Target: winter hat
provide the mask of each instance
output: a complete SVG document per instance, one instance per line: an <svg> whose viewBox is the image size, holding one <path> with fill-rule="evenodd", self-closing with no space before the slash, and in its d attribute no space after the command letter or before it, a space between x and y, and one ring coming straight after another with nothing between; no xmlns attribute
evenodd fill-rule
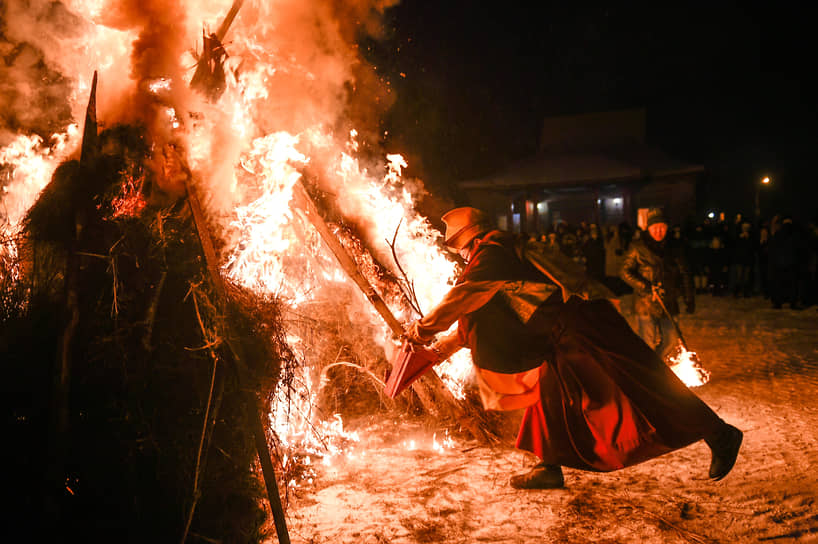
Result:
<svg viewBox="0 0 818 544"><path fill-rule="evenodd" d="M444 237L444 244L449 247L458 250L464 247L476 236L489 228L485 214L480 210L470 207L462 207L451 210L442 216L442 219L446 225L446 231Z"/></svg>
<svg viewBox="0 0 818 544"><path fill-rule="evenodd" d="M654 224L661 223L667 224L667 221L664 216L662 209L658 208L653 208L649 210L647 217L646 226L649 227Z"/></svg>

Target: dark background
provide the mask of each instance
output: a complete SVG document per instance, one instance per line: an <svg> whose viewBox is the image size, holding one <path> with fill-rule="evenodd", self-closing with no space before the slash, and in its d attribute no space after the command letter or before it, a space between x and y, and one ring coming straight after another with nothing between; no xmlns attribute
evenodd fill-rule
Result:
<svg viewBox="0 0 818 544"><path fill-rule="evenodd" d="M387 38L368 46L369 54L397 100L383 123L384 142L389 152L402 152L411 164L407 175L422 177L431 190L457 199L454 182L492 174L515 160L536 154L542 120L546 116L638 107L647 107L648 142L675 157L708 167L700 212L710 208L752 214L754 190L762 175L769 175L774 182L761 192L762 214L789 213L813 220L817 193L812 164L816 143L816 86L812 83L817 47L813 20L797 7L747 7L723 3L712 6L687 5L678 8L582 7L543 3L534 9L511 3L485 4L460 0L433 2L406 0L388 11Z"/></svg>

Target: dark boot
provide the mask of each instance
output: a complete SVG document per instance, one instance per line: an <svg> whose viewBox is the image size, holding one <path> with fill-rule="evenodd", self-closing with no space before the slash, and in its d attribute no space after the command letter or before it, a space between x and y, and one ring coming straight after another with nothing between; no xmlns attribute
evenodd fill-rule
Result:
<svg viewBox="0 0 818 544"><path fill-rule="evenodd" d="M523 475L512 476L510 480L510 485L517 489L558 489L564 487L564 479L561 467L558 465L539 463L533 467L531 471Z"/></svg>
<svg viewBox="0 0 818 544"><path fill-rule="evenodd" d="M712 453L712 458L708 476L714 481L718 481L725 477L734 466L743 437L743 433L735 427L725 423L724 428L711 437L705 438L706 442L710 448Z"/></svg>

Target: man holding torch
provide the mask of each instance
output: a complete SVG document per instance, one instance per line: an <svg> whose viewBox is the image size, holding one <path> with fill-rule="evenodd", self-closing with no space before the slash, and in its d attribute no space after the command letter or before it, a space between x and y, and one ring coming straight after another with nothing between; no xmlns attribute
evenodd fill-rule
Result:
<svg viewBox="0 0 818 544"><path fill-rule="evenodd" d="M646 343L652 347L664 361L672 353L678 341L672 316L679 315L679 296L683 295L687 313L693 313L695 309L694 287L684 248L681 243L668 237L668 224L661 210L655 208L648 211L647 219L647 235L631 244L624 260L620 274L621 278L634 289L636 297L635 308L637 316L637 331Z"/></svg>
<svg viewBox="0 0 818 544"><path fill-rule="evenodd" d="M525 410L515 446L535 454L542 460L528 473L511 478L512 487L532 489L563 488L562 466L591 471L610 471L630 466L704 439L712 451L709 475L714 481L725 477L734 465L742 439L741 431L723 421L682 383L647 344L636 335L611 301L613 294L602 285L587 278L574 262L534 241L523 240L510 233L491 229L480 209L466 207L453 209L442 217L446 227L444 244L467 260L467 266L454 287L434 309L410 325L405 335L411 342L428 345L457 321L457 331L437 341L435 348L448 354L463 346L471 350L483 405L486 409Z"/></svg>

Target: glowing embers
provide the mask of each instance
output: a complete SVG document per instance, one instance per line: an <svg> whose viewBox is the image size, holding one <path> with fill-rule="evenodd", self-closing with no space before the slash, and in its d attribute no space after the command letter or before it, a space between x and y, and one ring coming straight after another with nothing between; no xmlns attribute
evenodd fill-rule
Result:
<svg viewBox="0 0 818 544"><path fill-rule="evenodd" d="M151 93L155 94L159 94L163 92L169 92L171 89L171 79L167 78L159 78L148 83L148 89Z"/></svg>
<svg viewBox="0 0 818 544"><path fill-rule="evenodd" d="M144 182L144 175L136 177L129 174L123 174L120 193L112 199L111 204L112 211L111 218L131 217L135 217L139 215L146 206L147 202L142 193L142 189Z"/></svg>
<svg viewBox="0 0 818 544"><path fill-rule="evenodd" d="M435 432L430 440L426 437L411 438L401 443L403 448L409 451L429 451L441 454L456 447L454 440L449 435L448 430L445 430L443 435L439 440Z"/></svg>
<svg viewBox="0 0 818 544"><path fill-rule="evenodd" d="M680 344L678 354L670 358L671 365L671 369L686 386L691 387L697 387L706 384L710 379L710 372L701 366L700 362L696 353L688 350Z"/></svg>

